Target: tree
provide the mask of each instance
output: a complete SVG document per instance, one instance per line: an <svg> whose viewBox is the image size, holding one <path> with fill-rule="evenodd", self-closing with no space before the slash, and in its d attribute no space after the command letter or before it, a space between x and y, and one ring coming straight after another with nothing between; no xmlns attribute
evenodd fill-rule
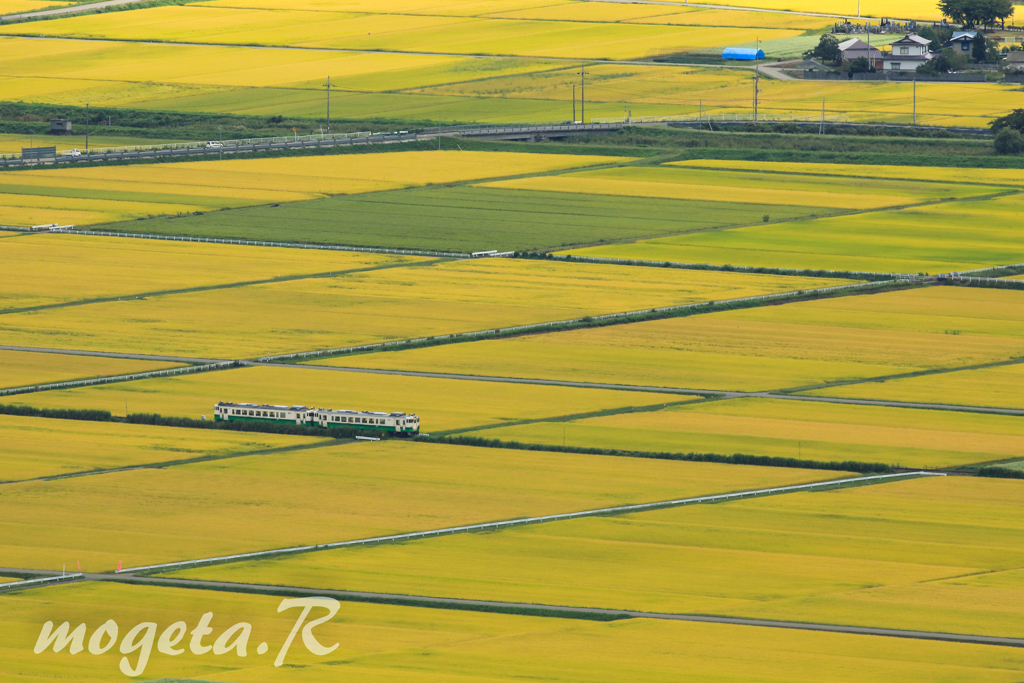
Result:
<svg viewBox="0 0 1024 683"><path fill-rule="evenodd" d="M838 46L838 39L833 35L824 33L821 37L817 46L811 50L807 51L803 55L805 59L817 59L825 63L834 63L839 61L842 56Z"/></svg>
<svg viewBox="0 0 1024 683"><path fill-rule="evenodd" d="M947 48L941 51L938 56L929 61L917 68L918 73L933 75L959 71L966 67L968 63L967 57L961 54L956 53L952 50Z"/></svg>
<svg viewBox="0 0 1024 683"><path fill-rule="evenodd" d="M940 0L938 7L944 16L968 29L980 26L993 24L997 21L1003 21L1014 14L1013 0Z"/></svg>
<svg viewBox="0 0 1024 683"><path fill-rule="evenodd" d="M986 61L987 53L987 43L984 35L980 31L976 33L972 43L972 58L977 62L982 62Z"/></svg>
<svg viewBox="0 0 1024 683"><path fill-rule="evenodd" d="M920 37L930 40L929 50L932 52L940 52L943 45L951 39L953 32L951 28L924 26L917 32Z"/></svg>
<svg viewBox="0 0 1024 683"><path fill-rule="evenodd" d="M1008 128L1004 128L995 136L994 145L996 153L1002 155L1012 155L1021 153L1024 149L1024 138L1018 130Z"/></svg>
<svg viewBox="0 0 1024 683"><path fill-rule="evenodd" d="M875 72L875 70L870 64L869 60L865 57L859 57L850 61L845 65L843 70L851 75L859 73L864 73Z"/></svg>
<svg viewBox="0 0 1024 683"><path fill-rule="evenodd" d="M1009 114L994 120L989 124L994 133L998 133L1004 129L1008 129L1015 130L1019 132L1024 132L1024 109L1016 109Z"/></svg>

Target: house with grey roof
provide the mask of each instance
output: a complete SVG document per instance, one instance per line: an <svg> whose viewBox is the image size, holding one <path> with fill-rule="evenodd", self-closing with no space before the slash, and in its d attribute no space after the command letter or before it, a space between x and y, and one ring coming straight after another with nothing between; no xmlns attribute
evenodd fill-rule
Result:
<svg viewBox="0 0 1024 683"><path fill-rule="evenodd" d="M920 66L926 63L935 57L937 53L932 53L929 48L930 41L915 34L909 34L903 38L891 44L892 52L882 57L884 71L914 71Z"/></svg>

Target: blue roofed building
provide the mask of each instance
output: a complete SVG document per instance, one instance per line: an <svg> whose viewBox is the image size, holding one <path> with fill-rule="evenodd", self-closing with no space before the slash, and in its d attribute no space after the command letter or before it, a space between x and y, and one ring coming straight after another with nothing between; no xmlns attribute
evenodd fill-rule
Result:
<svg viewBox="0 0 1024 683"><path fill-rule="evenodd" d="M751 48L740 48L730 47L724 49L722 56L723 59L750 61L762 60L766 58L763 50Z"/></svg>

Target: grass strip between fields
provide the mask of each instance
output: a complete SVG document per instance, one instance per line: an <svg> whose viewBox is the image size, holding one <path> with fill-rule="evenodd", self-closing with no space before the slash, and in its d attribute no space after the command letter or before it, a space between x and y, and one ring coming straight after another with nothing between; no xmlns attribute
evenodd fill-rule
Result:
<svg viewBox="0 0 1024 683"><path fill-rule="evenodd" d="M914 471L899 473L871 474L863 476L752 490L746 490L646 503L624 505L573 512L503 520L369 538L269 550L127 568L116 571L116 574L146 574L171 570L190 568L333 549L403 542L455 534L495 531L524 525L545 523L590 517L614 516L639 512L666 509L698 504L716 504L759 497L781 495L802 491L826 491L844 488L873 485L912 478L947 475L943 473Z"/></svg>
<svg viewBox="0 0 1024 683"><path fill-rule="evenodd" d="M356 354L408 349L468 342L484 339L498 339L587 328L609 326L711 313L792 302L799 302L846 296L871 294L902 289L930 286L924 278L903 279L861 283L826 288L769 294L721 301L711 301L596 316L585 316L581 318L469 332L393 341L367 345L258 357L259 362L298 362Z"/></svg>
<svg viewBox="0 0 1024 683"><path fill-rule="evenodd" d="M0 310L0 315L29 312L127 300L231 289L250 286L316 279L328 279L344 275L413 266L422 266L433 265L451 259L434 259L430 260L383 264L343 270L282 276L257 280L215 284L196 287L154 291L117 296L103 297L25 307ZM78 234L90 234L84 231Z"/></svg>

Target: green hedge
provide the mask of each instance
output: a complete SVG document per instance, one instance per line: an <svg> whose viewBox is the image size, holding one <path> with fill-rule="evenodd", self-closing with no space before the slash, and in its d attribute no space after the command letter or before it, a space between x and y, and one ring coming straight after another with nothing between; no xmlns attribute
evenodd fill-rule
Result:
<svg viewBox="0 0 1024 683"><path fill-rule="evenodd" d="M992 466L988 467L978 468L977 475L983 477L1001 478L1024 479L1024 471L1002 467L997 467Z"/></svg>
<svg viewBox="0 0 1024 683"><path fill-rule="evenodd" d="M108 422L116 420L109 411L80 409L43 409L27 406L5 405L0 403L0 414L61 419Z"/></svg>
<svg viewBox="0 0 1024 683"><path fill-rule="evenodd" d="M892 471L891 466L880 463L870 463L850 461L836 462L829 462L780 457L760 456L743 454L725 455L709 453L678 453L635 451L628 451L613 449L589 448L534 444L466 436L433 437L421 436L416 439L429 442L478 447L536 451L560 452L608 456L732 464L855 472L867 474L888 473Z"/></svg>

